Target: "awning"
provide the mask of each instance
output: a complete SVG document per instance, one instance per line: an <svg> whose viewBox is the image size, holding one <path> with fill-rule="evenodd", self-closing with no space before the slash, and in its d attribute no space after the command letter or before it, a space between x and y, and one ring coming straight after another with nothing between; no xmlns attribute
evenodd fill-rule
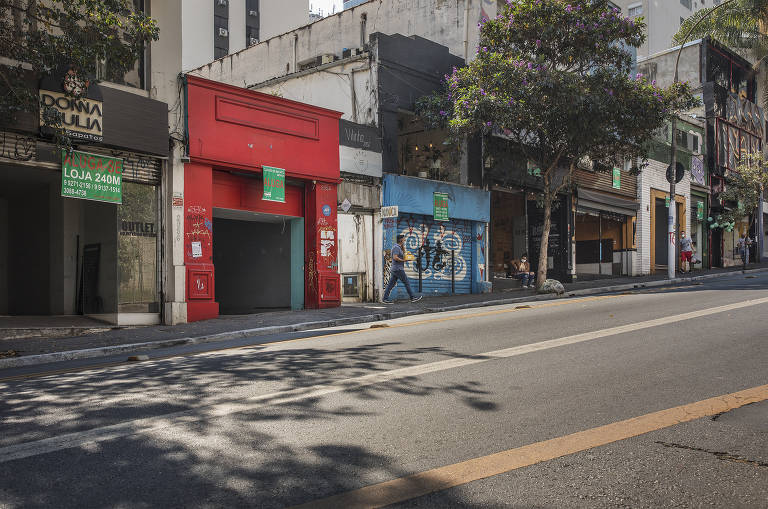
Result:
<svg viewBox="0 0 768 509"><path fill-rule="evenodd" d="M613 195L604 194L579 187L578 192L577 211L580 209L587 209L605 211L630 216L635 216L640 205L635 201Z"/></svg>

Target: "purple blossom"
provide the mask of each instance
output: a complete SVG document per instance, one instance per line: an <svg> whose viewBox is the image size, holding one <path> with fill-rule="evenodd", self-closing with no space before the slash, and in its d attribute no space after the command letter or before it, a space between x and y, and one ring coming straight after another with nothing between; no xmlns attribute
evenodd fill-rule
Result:
<svg viewBox="0 0 768 509"><path fill-rule="evenodd" d="M568 4L565 9L567 13L568 11L569 13L573 11L573 7L569 4Z"/></svg>
<svg viewBox="0 0 768 509"><path fill-rule="evenodd" d="M447 112L443 110L442 109L439 113L440 116L447 116Z"/></svg>
<svg viewBox="0 0 768 509"><path fill-rule="evenodd" d="M540 41L542 40L537 39L535 42L535 43L537 47L541 47L542 42Z"/></svg>
<svg viewBox="0 0 768 509"><path fill-rule="evenodd" d="M486 126L489 127L493 126L492 125L492 122L488 121L490 122L486 122Z"/></svg>

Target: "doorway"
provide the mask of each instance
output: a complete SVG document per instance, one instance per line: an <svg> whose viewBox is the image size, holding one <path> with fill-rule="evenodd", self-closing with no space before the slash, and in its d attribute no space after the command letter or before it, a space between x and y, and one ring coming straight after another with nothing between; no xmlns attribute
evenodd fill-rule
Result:
<svg viewBox="0 0 768 509"><path fill-rule="evenodd" d="M215 274L215 296L222 314L247 314L279 309L300 309L303 305L303 219L227 209L215 209L213 213L213 258Z"/></svg>
<svg viewBox="0 0 768 509"><path fill-rule="evenodd" d="M652 257L651 266L655 272L664 271L668 270L668 240L667 238L668 230L667 226L668 214L666 202L666 197L655 196L654 201L654 212L652 222L652 238L653 246L651 251ZM680 201L676 201L676 227L675 225L676 238L679 239L681 229L685 227L684 214L684 205ZM675 242L675 252L676 267L680 256L679 249L679 242Z"/></svg>

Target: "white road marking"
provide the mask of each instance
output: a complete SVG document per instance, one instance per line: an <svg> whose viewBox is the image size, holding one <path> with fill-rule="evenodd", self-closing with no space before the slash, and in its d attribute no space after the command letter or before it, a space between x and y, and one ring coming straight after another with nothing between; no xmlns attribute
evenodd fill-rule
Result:
<svg viewBox="0 0 768 509"><path fill-rule="evenodd" d="M504 349L491 351L465 358L457 358L418 365L341 380L333 383L300 388L247 398L240 401L226 401L192 409L115 424L0 448L0 463L7 462L137 434L170 427L176 424L189 423L226 416L234 413L314 398L389 381L433 373L481 363L500 358L506 358L640 330L768 303L768 297L766 297L655 319Z"/></svg>

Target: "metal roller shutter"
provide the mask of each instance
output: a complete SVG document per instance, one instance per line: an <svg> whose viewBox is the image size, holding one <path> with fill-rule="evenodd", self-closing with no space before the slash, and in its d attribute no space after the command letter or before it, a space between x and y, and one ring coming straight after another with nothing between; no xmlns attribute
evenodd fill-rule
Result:
<svg viewBox="0 0 768 509"><path fill-rule="evenodd" d="M472 222L464 220L436 221L430 216L403 214L398 219L397 234L406 235L406 251L417 257L414 261L406 262L405 268L414 292L418 292L418 257L419 249L423 247L421 264L422 268L422 293L426 295L447 294L451 293L451 250L455 250L455 292L463 294L471 293L474 260L472 258ZM393 294L395 298L406 298L407 294L401 284Z"/></svg>

